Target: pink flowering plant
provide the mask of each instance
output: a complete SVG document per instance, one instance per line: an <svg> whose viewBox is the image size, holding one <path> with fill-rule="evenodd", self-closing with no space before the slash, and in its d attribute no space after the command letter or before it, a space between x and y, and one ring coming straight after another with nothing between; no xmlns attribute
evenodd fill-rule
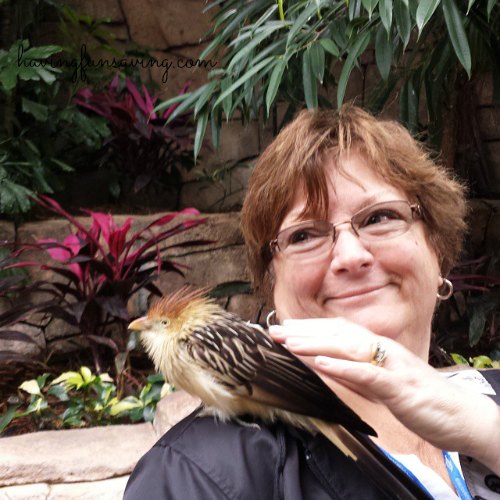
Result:
<svg viewBox="0 0 500 500"><path fill-rule="evenodd" d="M109 160L116 168L118 183L115 187L115 194L126 196L137 193L148 187L157 188L161 185L177 185L181 180L181 172L193 167L193 145L194 129L190 113L180 113L172 120L168 121L178 104L174 103L160 113L155 111L158 97L150 93L144 84L140 88L129 79L123 80L117 75L105 90L96 92L89 87L81 89L74 98L74 103L91 113L105 118L111 131L111 136L107 141L109 152ZM184 94L189 86L188 82L181 91L180 95Z"/></svg>
<svg viewBox="0 0 500 500"><path fill-rule="evenodd" d="M67 212L54 200L46 196L39 196L36 201L42 206L63 217L71 224L73 231L61 242L54 239L42 239L33 244L24 244L17 252L17 256L28 250L45 251L51 259L52 263L40 263L32 261L18 262L17 267L36 266L43 270L52 272L58 279L50 282L54 302L45 307L45 312L62 319L71 325L77 326L89 343L97 372L103 372L103 353L110 350L114 354L115 368L118 375L122 373L129 362L128 352L136 345L129 337L127 327L130 320L127 304L130 298L140 290L145 289L154 294L161 295L160 291L154 283L160 272L175 272L181 274L183 266L169 257L168 253L175 249L210 243L205 240L195 240L163 244L169 239L203 223L207 219L195 218L199 213L196 209L188 208L179 212L161 216L139 231L132 231L133 218L129 217L120 225L110 214L81 210L91 217L92 224L88 228Z"/></svg>

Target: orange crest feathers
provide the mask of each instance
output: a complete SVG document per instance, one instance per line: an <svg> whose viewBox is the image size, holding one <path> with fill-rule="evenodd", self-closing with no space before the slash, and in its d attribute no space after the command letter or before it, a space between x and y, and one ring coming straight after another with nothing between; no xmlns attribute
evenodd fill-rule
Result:
<svg viewBox="0 0 500 500"><path fill-rule="evenodd" d="M172 318L177 318L185 309L188 305L195 301L210 302L212 301L207 295L209 288L192 289L189 285L186 285L173 293L162 297L154 304L150 308L147 314L149 318L167 317Z"/></svg>

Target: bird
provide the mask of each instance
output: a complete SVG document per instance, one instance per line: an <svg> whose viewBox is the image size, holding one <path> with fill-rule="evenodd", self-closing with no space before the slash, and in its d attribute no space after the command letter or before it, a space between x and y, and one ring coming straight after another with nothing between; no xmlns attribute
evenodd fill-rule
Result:
<svg viewBox="0 0 500 500"><path fill-rule="evenodd" d="M433 498L404 472L368 436L376 436L375 430L365 422L336 395L315 372L282 345L274 341L260 325L246 322L235 314L227 311L208 295L208 289L195 289L185 286L173 293L164 296L151 306L146 315L131 322L127 328L140 331L140 338L157 371L163 374L166 381L200 399L204 406L201 415L211 415L222 421L234 420L242 424L241 416L250 415L268 423L280 421L311 433L320 432L347 456L353 460L379 487L393 498L426 500Z"/></svg>

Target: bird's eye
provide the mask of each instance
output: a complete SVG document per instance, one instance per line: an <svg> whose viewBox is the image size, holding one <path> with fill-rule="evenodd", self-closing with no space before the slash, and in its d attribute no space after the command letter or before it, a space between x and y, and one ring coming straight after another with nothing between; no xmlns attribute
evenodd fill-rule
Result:
<svg viewBox="0 0 500 500"><path fill-rule="evenodd" d="M163 326L169 326L170 322L170 320L166 319L162 319L161 321L160 319L160 324Z"/></svg>

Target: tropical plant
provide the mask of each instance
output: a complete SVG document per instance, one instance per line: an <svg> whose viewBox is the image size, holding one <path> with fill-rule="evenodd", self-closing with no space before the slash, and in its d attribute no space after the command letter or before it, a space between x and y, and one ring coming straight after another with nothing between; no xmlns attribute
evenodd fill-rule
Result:
<svg viewBox="0 0 500 500"><path fill-rule="evenodd" d="M25 323L30 316L37 312L41 312L52 303L50 291L48 297L45 293L45 288L40 281L28 282L27 275L24 269L19 269L19 264L12 256L12 249L14 245L12 242L0 242L0 307L0 340L22 342L39 346L32 337L16 328L16 325ZM0 353L0 362L9 361L27 362L29 358L10 350L2 349ZM30 298L34 292L38 294L39 301L35 302Z"/></svg>
<svg viewBox="0 0 500 500"><path fill-rule="evenodd" d="M351 74L362 59L373 52L380 75L380 83L366 105L374 109L380 109L395 89L400 87L399 104L401 120L413 131L419 127L418 114L421 94L425 94L425 103L429 117L429 132L436 143L440 143L441 135L450 117L448 110L463 98L456 88L465 85L468 79L484 70L493 71L495 95L500 96L500 78L498 32L499 4L493 0L460 1L448 0L359 0L348 1L314 0L274 1L215 0L205 10L215 10L208 45L198 57L218 58L220 65L210 73L206 84L182 97L166 101L161 107L181 102L171 118L192 108L197 121L195 155L199 152L207 124L211 126L213 144L217 148L223 115L228 119L238 113L245 120L258 116L262 110L268 117L277 101L281 100L289 104L285 120L299 107L340 106L343 102ZM329 101L330 89L337 87L334 102Z"/></svg>
<svg viewBox="0 0 500 500"><path fill-rule="evenodd" d="M111 136L107 142L109 149L108 161L115 165L117 183L112 187L116 196L121 193L124 198L140 192L149 186L162 185L178 185L181 180L181 171L190 169L194 164L192 157L193 135L194 131L189 114L178 114L167 126L166 122L176 109L177 104L173 104L159 115L153 110L158 97L151 95L143 83L141 91L130 79L121 79L116 74L106 90L96 93L89 87L81 89L75 97L74 101L78 106L104 118L111 131ZM182 90L181 95L185 93L190 84L186 84Z"/></svg>
<svg viewBox="0 0 500 500"><path fill-rule="evenodd" d="M56 303L49 303L43 310L77 328L90 345L96 372L101 373L104 367L103 347L112 352L120 390L123 382L120 378L129 367L129 351L136 346L136 338L129 338L127 327L130 320L127 304L129 299L141 289L145 289L154 294L162 295L153 282L161 271L182 273L182 266L167 255L174 249L206 244L206 240L194 240L160 245L173 237L203 223L206 219L191 217L198 215L198 211L190 208L157 218L144 228L130 233L133 220L130 216L120 226L110 214L82 210L93 220L91 226L87 227L67 212L54 199L40 195L37 200L40 205L65 218L74 230L61 242L51 239L43 239L31 244L22 244L15 254L18 256L29 250L48 254L54 263L47 264L30 260L16 263L18 267L36 267L50 272L62 281L45 281L46 290L50 292ZM169 226L177 217L182 217L181 221Z"/></svg>
<svg viewBox="0 0 500 500"><path fill-rule="evenodd" d="M454 293L448 301L440 304L435 322L436 340L440 347L451 353L461 353L464 358L475 358L481 355L487 356L494 361L500 361L500 328L499 324L500 286L500 279L495 277L494 269L498 260L493 255L484 255L478 258L467 260L458 264L451 273L449 277L454 286Z"/></svg>
<svg viewBox="0 0 500 500"><path fill-rule="evenodd" d="M68 371L55 378L47 372L33 379L24 381L19 387L21 391L15 403L9 405L0 418L0 433L4 432L12 422L23 417L28 417L33 420L37 429L52 429L96 426L122 423L126 421L153 421L157 404L161 397L172 390L161 375L150 375L145 385L139 388L136 395L128 396L120 400L117 395L117 388L113 380L107 373L93 374L88 367L82 366L79 371Z"/></svg>
<svg viewBox="0 0 500 500"><path fill-rule="evenodd" d="M61 191L72 172L93 171L105 168L108 158L103 152L104 143L111 133L104 117L84 113L72 100L79 88L90 85L99 89L112 78L118 69L92 63L95 54L121 60L133 55L144 56L145 51L136 46L124 51L115 47L113 34L109 29L110 21L79 14L61 1L53 0L22 1L5 0L0 7L3 29L0 33L0 42L3 34L8 33L2 43L7 49L0 49L0 106L3 112L0 118L0 212L14 217L31 209L31 195L38 193L50 194ZM53 35L58 45L39 45L39 27L47 19L58 19L58 32ZM124 67L122 74L137 76L138 68Z"/></svg>

